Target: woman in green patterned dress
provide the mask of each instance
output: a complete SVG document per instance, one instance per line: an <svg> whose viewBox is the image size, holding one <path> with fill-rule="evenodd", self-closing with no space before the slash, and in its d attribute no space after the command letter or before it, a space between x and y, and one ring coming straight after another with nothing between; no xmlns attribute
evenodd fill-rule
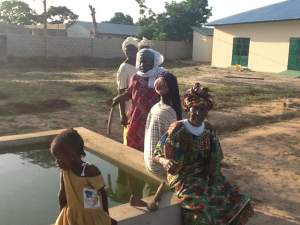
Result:
<svg viewBox="0 0 300 225"><path fill-rule="evenodd" d="M253 214L253 210L248 196L240 194L238 188L230 184L222 174L221 169L221 163L223 155L219 141L216 134L209 123L204 121L208 113L213 108L213 102L207 88L204 88L197 82L192 89L188 90L184 96L184 108L188 115L188 119L176 122L170 126L169 131L162 138L157 147L153 161L162 165L168 172L167 180L171 188L175 190L179 199L182 200L183 217L185 225L244 225Z"/></svg>

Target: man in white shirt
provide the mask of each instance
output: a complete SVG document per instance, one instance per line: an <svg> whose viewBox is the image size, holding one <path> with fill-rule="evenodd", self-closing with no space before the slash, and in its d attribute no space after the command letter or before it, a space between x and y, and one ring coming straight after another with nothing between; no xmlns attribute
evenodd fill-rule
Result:
<svg viewBox="0 0 300 225"><path fill-rule="evenodd" d="M137 71L136 66L136 57L138 49L138 41L137 39L132 37L128 37L123 43L122 45L122 49L126 57L126 60L121 64L117 73L118 94L122 94L128 88L130 80L131 77L136 74ZM128 102L124 104L120 104L120 121L124 128L124 135L123 139L125 146L126 144L126 127L128 122L127 121L127 116L130 105L130 103Z"/></svg>

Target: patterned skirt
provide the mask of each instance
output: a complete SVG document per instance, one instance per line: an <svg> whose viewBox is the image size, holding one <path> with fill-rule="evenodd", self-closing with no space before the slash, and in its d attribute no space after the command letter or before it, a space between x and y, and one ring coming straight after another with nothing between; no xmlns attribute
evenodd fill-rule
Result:
<svg viewBox="0 0 300 225"><path fill-rule="evenodd" d="M180 200L182 200L183 217L186 225L244 225L253 214L253 210L250 199L248 196L241 194L236 186L234 186L227 182L223 176L219 177L212 182L205 178L201 178L200 176L185 176L184 180L180 180L173 185Z"/></svg>

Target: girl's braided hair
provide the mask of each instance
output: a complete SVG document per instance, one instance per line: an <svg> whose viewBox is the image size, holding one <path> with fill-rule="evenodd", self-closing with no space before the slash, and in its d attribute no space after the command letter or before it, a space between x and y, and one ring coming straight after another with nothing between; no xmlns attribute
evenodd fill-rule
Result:
<svg viewBox="0 0 300 225"><path fill-rule="evenodd" d="M63 131L63 132L56 136L52 143L52 145L55 144L62 144L68 146L77 153L83 157L87 156L84 150L84 142L82 138L78 132L75 129L71 128L69 129Z"/></svg>

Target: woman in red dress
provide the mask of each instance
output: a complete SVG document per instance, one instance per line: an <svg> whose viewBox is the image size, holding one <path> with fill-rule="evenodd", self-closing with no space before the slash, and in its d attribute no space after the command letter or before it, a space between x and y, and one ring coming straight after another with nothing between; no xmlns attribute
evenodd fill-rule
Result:
<svg viewBox="0 0 300 225"><path fill-rule="evenodd" d="M163 62L163 56L159 53L151 49L143 49L138 52L137 57L137 66L138 70L137 74L132 77L128 88L124 93L114 98L112 106L116 106L118 104L125 101L132 100L132 105L129 114L128 118L122 118L121 121L127 121L128 125L127 141L127 145L138 150L143 151L144 147L144 143L145 127L148 114L153 105L155 105L160 99L154 88L154 83L157 78L167 72L163 67L159 67Z"/></svg>

